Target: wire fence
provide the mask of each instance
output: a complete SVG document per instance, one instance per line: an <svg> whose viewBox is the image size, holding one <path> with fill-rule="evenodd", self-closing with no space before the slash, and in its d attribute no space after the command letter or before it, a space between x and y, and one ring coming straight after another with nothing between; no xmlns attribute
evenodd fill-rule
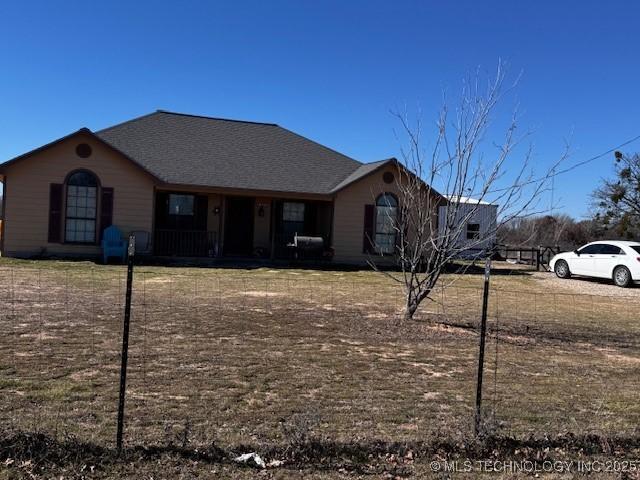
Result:
<svg viewBox="0 0 640 480"><path fill-rule="evenodd" d="M438 288L414 321L402 321L403 294L399 286L373 276L347 273L279 271L239 274L233 271L137 267L134 278L126 405L125 444L208 444L214 440L232 445L281 443L308 430L336 441L358 438L400 441L469 433L473 423L482 288L452 284ZM634 291L621 297L500 289L490 290L483 410L486 430L505 430L514 435L600 432L634 432L640 416L640 329L638 318L640 300ZM0 421L11 426L112 445L115 438L126 271L116 267L43 267L27 264L0 267Z"/></svg>

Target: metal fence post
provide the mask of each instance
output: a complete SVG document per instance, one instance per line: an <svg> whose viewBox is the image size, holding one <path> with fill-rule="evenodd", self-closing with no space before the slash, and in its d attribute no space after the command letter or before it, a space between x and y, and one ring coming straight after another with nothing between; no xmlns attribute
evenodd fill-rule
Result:
<svg viewBox="0 0 640 480"><path fill-rule="evenodd" d="M128 244L127 257L128 255L127 266L127 278L124 315L121 362L120 385L118 409L117 428L116 444L118 453L122 451L123 430L126 382L128 355L129 332L131 308L133 272L135 249L135 235L130 235Z"/></svg>
<svg viewBox="0 0 640 480"><path fill-rule="evenodd" d="M486 336L489 289L489 285L491 265L491 257L489 256L486 260L484 278L483 300L482 307L482 315L480 329L480 334L477 377L477 384L475 410L475 419L474 430L476 437L480 432L482 417L481 411L482 403L482 390L485 348Z"/></svg>

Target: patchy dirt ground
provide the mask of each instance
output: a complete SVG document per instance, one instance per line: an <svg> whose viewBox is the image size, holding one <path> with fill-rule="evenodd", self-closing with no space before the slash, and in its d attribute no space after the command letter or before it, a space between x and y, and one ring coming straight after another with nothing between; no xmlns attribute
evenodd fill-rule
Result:
<svg viewBox="0 0 640 480"><path fill-rule="evenodd" d="M277 452L276 461L312 441L371 449L373 445L413 445L417 442L466 444L472 436L482 276L474 273L443 278L446 288L439 289L415 322L398 322L403 300L400 288L373 272L356 272L261 269L245 271L227 269L136 267L126 414L126 444L129 449L156 447L200 451L214 444L227 451ZM545 277L520 270L501 270L492 277L484 395L485 431L522 441L528 438L571 434L634 438L640 415L640 323L636 317L640 301L597 295L580 295L565 288L548 288ZM0 421L13 432L44 432L55 442L73 439L110 450L114 443L125 272L122 266L104 267L82 262L20 262L3 260L0 274ZM371 473L427 476L426 463L400 462L371 457ZM343 453L332 453L322 469L331 478L368 474L366 470L348 468L355 460L337 460ZM230 478L243 478L253 473L223 465L211 468ZM272 478L287 478L294 471L274 472ZM171 456L167 465L180 464ZM323 476L316 469L306 474ZM597 452L611 454L604 446Z"/></svg>

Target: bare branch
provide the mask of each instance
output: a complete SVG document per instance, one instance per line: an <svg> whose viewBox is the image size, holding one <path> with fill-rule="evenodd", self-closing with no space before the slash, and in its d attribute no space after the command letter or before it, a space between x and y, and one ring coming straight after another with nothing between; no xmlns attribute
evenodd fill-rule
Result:
<svg viewBox="0 0 640 480"><path fill-rule="evenodd" d="M384 275L403 284L405 291L405 318L412 318L422 301L430 298L448 263L467 252L476 250L490 253L494 247L497 229L505 223L539 212L539 200L549 187L549 182L559 164L568 157L568 147L543 176L535 177L531 168L532 146L527 147L518 159L519 169L509 177L508 165L522 143L530 137L531 132L518 133L519 112L514 111L500 143L493 143L492 151L486 152L481 149L497 106L507 93L517 86L520 76L505 89L505 70L502 62L498 62L495 75L484 82L479 74L463 82L461 95L455 109L450 109L445 100L435 123L435 130L427 152L421 121L411 123L407 113L393 113L407 142L400 152L401 163L395 176L395 190L400 193L398 205L394 207L376 206L376 214L386 216L381 222L394 230L396 238L395 251L399 272L382 271ZM487 208L495 209L495 218L476 235L467 238L467 224L477 218L482 210ZM371 257L370 265L380 272L375 257Z"/></svg>

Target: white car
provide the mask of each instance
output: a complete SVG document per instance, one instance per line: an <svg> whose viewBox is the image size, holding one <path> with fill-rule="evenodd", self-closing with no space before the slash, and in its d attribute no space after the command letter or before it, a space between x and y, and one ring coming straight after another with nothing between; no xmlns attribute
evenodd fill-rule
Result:
<svg viewBox="0 0 640 480"><path fill-rule="evenodd" d="M640 243L627 241L596 241L588 244L572 252L565 252L554 256L550 262L550 267L559 278L567 279L574 275L590 277L612 279L617 286L626 287L640 280Z"/></svg>

